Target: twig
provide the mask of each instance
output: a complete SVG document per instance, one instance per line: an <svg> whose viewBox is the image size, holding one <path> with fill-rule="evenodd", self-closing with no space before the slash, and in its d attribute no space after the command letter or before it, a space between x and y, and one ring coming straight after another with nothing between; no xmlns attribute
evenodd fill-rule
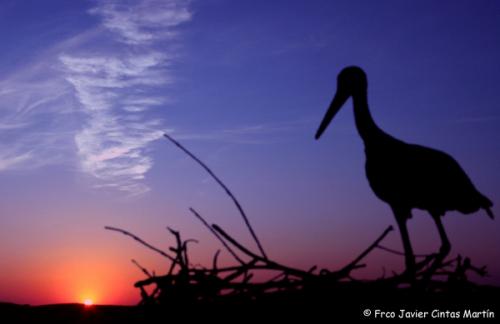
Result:
<svg viewBox="0 0 500 324"><path fill-rule="evenodd" d="M220 236L197 211L192 208L188 209L194 214L196 218L200 220L205 227L207 227L212 234L217 238L226 249L239 263L243 265L245 263L231 248Z"/></svg>
<svg viewBox="0 0 500 324"><path fill-rule="evenodd" d="M249 250L238 242L223 230L216 224L213 224L212 227L214 230L238 249L245 254L253 259L263 260L267 260Z"/></svg>
<svg viewBox="0 0 500 324"><path fill-rule="evenodd" d="M184 255L185 264L188 266L190 265L188 253L188 244L191 243L199 243L199 241L195 239L187 239L189 240L185 240L182 245L182 248Z"/></svg>
<svg viewBox="0 0 500 324"><path fill-rule="evenodd" d="M246 215L243 209L240 204L236 198L228 188L203 162L192 153L183 146L169 135L164 133L164 136L194 160L207 171L218 184L224 189L227 194L233 201L241 215L250 233L257 245L263 257L267 260L267 256L263 248Z"/></svg>
<svg viewBox="0 0 500 324"><path fill-rule="evenodd" d="M405 256L405 253L402 252L391 248L386 247L382 245L379 244L375 247L377 248L385 251L396 255ZM430 256L427 254L414 254L414 257L419 258L426 258Z"/></svg>
<svg viewBox="0 0 500 324"><path fill-rule="evenodd" d="M218 266L217 264L219 255L220 253L220 249L219 251L218 249L214 255L212 263L212 268L214 275L217 272Z"/></svg>
<svg viewBox="0 0 500 324"><path fill-rule="evenodd" d="M289 273L301 277L311 277L312 275L305 271L288 267L275 262L268 259L260 256L252 252L238 242L224 231L217 225L213 224L212 226L214 230L218 232L221 236L232 244L242 252L247 255L256 260L262 261L267 264L270 269L287 271Z"/></svg>
<svg viewBox="0 0 500 324"><path fill-rule="evenodd" d="M134 259L132 259L131 262L135 264L144 274L150 278L154 276L152 275L151 275L147 269L143 267Z"/></svg>
<svg viewBox="0 0 500 324"><path fill-rule="evenodd" d="M177 248L170 247L172 248L169 249L177 254L177 256L176 261L177 261L181 268L183 270L188 267L188 265L185 261L183 251L183 247L179 232L169 227L167 227L170 233L174 236L176 240Z"/></svg>
<svg viewBox="0 0 500 324"><path fill-rule="evenodd" d="M119 232L127 236L129 236L143 245L156 252L167 258L172 261L176 260L171 256L165 252L157 248L146 242L137 236L129 232L119 228L107 226L103 227L107 230Z"/></svg>
<svg viewBox="0 0 500 324"><path fill-rule="evenodd" d="M254 259L246 265L244 265L240 267L235 271L231 274L224 278L223 279L224 281L229 282L237 278L243 274L244 274L254 266L258 260Z"/></svg>
<svg viewBox="0 0 500 324"><path fill-rule="evenodd" d="M354 269L358 267L358 263L375 248L376 248L381 241L393 230L393 226L389 226L373 243L354 260L346 266L336 273L339 275L347 275Z"/></svg>

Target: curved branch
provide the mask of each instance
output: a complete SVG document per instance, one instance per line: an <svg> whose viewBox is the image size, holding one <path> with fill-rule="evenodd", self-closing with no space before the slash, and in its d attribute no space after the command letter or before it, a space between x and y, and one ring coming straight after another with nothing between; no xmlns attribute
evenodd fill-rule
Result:
<svg viewBox="0 0 500 324"><path fill-rule="evenodd" d="M129 232L119 228L108 226L103 227L107 230L119 232L127 236L129 236L143 245L152 250L158 253L172 261L176 259L165 252L157 248L146 242L137 236Z"/></svg>
<svg viewBox="0 0 500 324"><path fill-rule="evenodd" d="M170 136L168 134L164 134L164 137L171 141L175 145L179 148L189 156L201 166L225 191L228 196L232 199L243 219L250 233L257 245L263 257L267 259L267 256L257 236L252 227L246 214L240 204L236 198L225 184L215 175L211 169L192 153Z"/></svg>

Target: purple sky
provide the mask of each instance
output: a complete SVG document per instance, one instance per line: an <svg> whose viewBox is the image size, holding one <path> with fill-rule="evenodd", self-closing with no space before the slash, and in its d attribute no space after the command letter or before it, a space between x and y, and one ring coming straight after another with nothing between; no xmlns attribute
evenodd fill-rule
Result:
<svg viewBox="0 0 500 324"><path fill-rule="evenodd" d="M387 226L395 223L389 207L373 195L364 176L364 149L355 129L350 101L339 114L319 143L312 138L335 90L337 73L347 65L360 65L369 74L369 100L374 118L382 129L402 140L444 150L456 158L479 189L495 203L494 212L500 216L500 173L500 140L498 103L500 99L500 5L498 1L265 1L193 0L75 1L51 0L47 1L1 1L0 6L0 213L0 300L34 303L79 301L89 296L102 303L134 303L139 297L131 284L143 275L129 262L132 257L161 274L165 262L125 238L103 230L104 225L123 227L162 247L172 242L164 228L169 225L202 242L192 251L199 262L208 262L219 245L187 211L192 205L211 222L218 223L250 246L252 242L234 207L217 185L197 165L160 136L167 131L203 159L239 197L271 258L297 266L340 267L369 245ZM488 265L491 276L485 281L500 284L499 222L489 220L483 212L466 216L450 212L444 220L455 253L470 256L477 265ZM433 252L439 246L438 235L429 216L417 210L408 227L417 253ZM359 278L378 276L385 270L401 270L403 259L375 251L368 259L369 268L358 273ZM393 232L384 244L401 250L398 232Z"/></svg>

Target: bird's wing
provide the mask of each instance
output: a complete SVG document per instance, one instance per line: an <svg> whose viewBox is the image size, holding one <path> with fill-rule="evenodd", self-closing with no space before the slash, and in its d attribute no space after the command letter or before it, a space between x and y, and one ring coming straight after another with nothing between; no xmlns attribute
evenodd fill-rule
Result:
<svg viewBox="0 0 500 324"><path fill-rule="evenodd" d="M435 197L439 197L440 202L445 206L466 213L473 212L480 208L485 209L490 217L492 216L491 210L492 202L485 196L478 191L467 174L460 165L453 157L446 153L438 150L416 145L410 145L410 154L407 156L415 162L410 164L414 166L412 179L415 183L419 183L422 188L426 188L427 193Z"/></svg>

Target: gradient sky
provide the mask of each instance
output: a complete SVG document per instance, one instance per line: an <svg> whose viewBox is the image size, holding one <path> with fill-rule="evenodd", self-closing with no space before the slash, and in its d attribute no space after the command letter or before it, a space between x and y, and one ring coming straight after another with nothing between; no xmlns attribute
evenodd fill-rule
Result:
<svg viewBox="0 0 500 324"><path fill-rule="evenodd" d="M494 201L494 212L500 216L500 112L500 3L496 1L289 1L172 0L14 1L0 1L0 260L0 300L22 303L80 302L89 297L97 303L137 303L140 295L132 285L144 276L130 261L131 257L158 273L165 272L167 261L129 239L103 229L106 224L128 229L161 248L173 243L164 226L179 229L184 236L201 240L192 250L195 262L206 263L220 246L187 210L191 206L253 248L250 238L232 203L206 173L160 135L168 131L205 161L238 196L271 258L294 266L308 268L314 265L336 269L353 259L389 225L396 225L389 207L374 196L365 178L363 146L354 126L351 104L347 104L318 143L312 138L335 90L337 73L347 64L363 66L369 77L369 100L374 118L384 130L403 140L444 150L456 158L480 190ZM490 276L484 282L500 284L499 220L492 221L482 212L472 215L448 214L444 220L454 251L470 257L478 265L488 265ZM410 234L417 253L430 253L439 247L438 233L428 215L416 210L410 224ZM403 259L378 250L367 257L368 268L356 273L359 278L378 277L386 270L402 270ZM383 242L388 247L402 249L396 230Z"/></svg>

